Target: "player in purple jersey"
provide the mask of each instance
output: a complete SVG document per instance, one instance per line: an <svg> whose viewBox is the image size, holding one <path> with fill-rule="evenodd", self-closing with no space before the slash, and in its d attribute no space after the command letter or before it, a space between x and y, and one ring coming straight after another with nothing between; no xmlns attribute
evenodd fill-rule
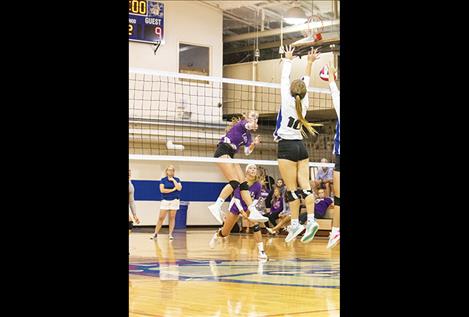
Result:
<svg viewBox="0 0 469 317"><path fill-rule="evenodd" d="M251 154L256 146L260 143L260 137L256 136L253 141L250 131L256 131L258 127L257 121L258 119L258 113L252 110L247 117L235 118L220 141L215 152L214 157L228 159L233 159L235 155L243 145L245 155ZM221 208L224 201L239 187L241 198L247 204L247 208L250 212L249 220L260 222L268 222L268 218L264 217L256 208L248 192L249 188L242 170L239 163L216 163L229 183L222 189L216 202L208 207L210 211L221 225L222 219Z"/></svg>
<svg viewBox="0 0 469 317"><path fill-rule="evenodd" d="M233 227L238 220L240 215L248 220L250 211L241 194L239 186L234 192L234 196L229 205L229 212L225 219L223 226L213 236L209 243L210 248L214 248L217 241L221 238L227 237L230 233ZM258 179L257 168L255 164L251 164L246 167L246 175L245 177L248 188L248 194L254 204L256 204L261 194L262 186ZM258 249L258 258L262 260L266 260L267 256L264 250L264 246L262 240L262 236L260 231L259 222L255 221L249 220L254 225L253 228L254 236Z"/></svg>

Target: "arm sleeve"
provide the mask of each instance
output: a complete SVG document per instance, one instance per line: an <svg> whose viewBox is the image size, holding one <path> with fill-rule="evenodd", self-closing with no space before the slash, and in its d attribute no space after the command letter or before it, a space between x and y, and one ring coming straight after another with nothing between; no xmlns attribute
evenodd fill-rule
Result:
<svg viewBox="0 0 469 317"><path fill-rule="evenodd" d="M282 67L281 80L281 94L282 106L286 106L291 96L290 91L290 81L289 77L291 72L292 65L292 61L288 59L284 59Z"/></svg>
<svg viewBox="0 0 469 317"><path fill-rule="evenodd" d="M331 92L333 105L336 111L339 122L340 122L340 92L335 82L331 82L330 85Z"/></svg>
<svg viewBox="0 0 469 317"><path fill-rule="evenodd" d="M309 107L309 95L307 91L305 95L305 96L302 101L302 105L303 109L308 109ZM306 88L307 89L308 89L310 81L310 76L306 76L306 75L302 77L303 82L304 81Z"/></svg>

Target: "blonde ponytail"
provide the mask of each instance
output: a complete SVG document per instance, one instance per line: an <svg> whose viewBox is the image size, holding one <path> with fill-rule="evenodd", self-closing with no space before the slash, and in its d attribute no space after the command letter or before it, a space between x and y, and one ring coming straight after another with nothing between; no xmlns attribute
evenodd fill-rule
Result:
<svg viewBox="0 0 469 317"><path fill-rule="evenodd" d="M307 134L304 129L308 131L311 135L319 134L312 126L322 126L322 124L317 124L308 122L305 118L302 113L302 107L301 100L305 97L307 92L307 88L303 80L296 79L292 82L290 88L291 95L295 98L295 107L297 114L298 119L301 124L301 128L300 129L303 136L307 138Z"/></svg>
<svg viewBox="0 0 469 317"><path fill-rule="evenodd" d="M312 135L318 134L318 132L312 127L315 126L322 126L322 124L316 124L308 122L304 117L302 113L302 108L301 99L299 95L295 95L295 106L298 118L302 126L303 127ZM301 132L305 138L307 135L303 129L301 129Z"/></svg>

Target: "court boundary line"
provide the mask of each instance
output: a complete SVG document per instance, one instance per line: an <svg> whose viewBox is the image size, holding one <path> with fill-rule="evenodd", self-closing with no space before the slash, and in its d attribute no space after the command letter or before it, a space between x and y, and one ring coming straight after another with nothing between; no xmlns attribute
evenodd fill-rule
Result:
<svg viewBox="0 0 469 317"><path fill-rule="evenodd" d="M249 272L226 275L213 276L196 276L178 275L178 280L183 282L185 281L189 282L194 281L217 282L223 282L243 284L272 285L270 286L291 286L313 288L319 288L340 289L340 274L339 277L339 286L327 285L317 285L295 284L285 284L273 282L253 281L248 281L232 279L231 277L246 276L252 276L260 273L256 272ZM148 274L148 270L142 273L140 272L129 272L129 275L160 277L160 269L152 271L155 274ZM202 261L206 261L207 263L198 263L183 265L180 266L195 267L208 267L210 261L217 261L215 260L199 260ZM159 262L152 262L152 264L148 263L134 264L129 263L129 265L137 266L139 265L144 266L152 266L160 268L161 267ZM311 263L312 261L321 262L328 262L328 260L308 260L302 261L302 259L297 259L296 261L307 263ZM270 269L264 273L276 272L279 269ZM226 260L218 260L222 262L237 262L232 260L224 261ZM240 265L239 267L251 266L251 265ZM305 268L297 268L301 270ZM255 263L252 266L257 266ZM194 259L193 261L199 261ZM190 259L185 261L191 261ZM218 265L221 267L224 265ZM322 277L326 279L328 277Z"/></svg>

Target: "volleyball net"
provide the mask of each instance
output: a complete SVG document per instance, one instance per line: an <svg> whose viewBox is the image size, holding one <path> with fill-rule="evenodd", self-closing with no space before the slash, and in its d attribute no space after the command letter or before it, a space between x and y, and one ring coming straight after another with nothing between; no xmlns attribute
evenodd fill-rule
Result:
<svg viewBox="0 0 469 317"><path fill-rule="evenodd" d="M244 163L253 163L265 165L276 165L277 147L272 135L275 129L276 117L280 107L280 84L168 72L136 68L129 68L129 148L130 160L152 160L218 162L224 159L213 158L213 154L231 119L254 110L259 113L258 129L254 135L260 135L261 142L250 156L239 154L233 162ZM309 136L305 141L310 156L311 166L322 166L319 162L323 157L333 162L332 150L336 117L329 89L308 87L309 107L306 118L311 122L322 123L322 127L317 128L319 135Z"/></svg>

